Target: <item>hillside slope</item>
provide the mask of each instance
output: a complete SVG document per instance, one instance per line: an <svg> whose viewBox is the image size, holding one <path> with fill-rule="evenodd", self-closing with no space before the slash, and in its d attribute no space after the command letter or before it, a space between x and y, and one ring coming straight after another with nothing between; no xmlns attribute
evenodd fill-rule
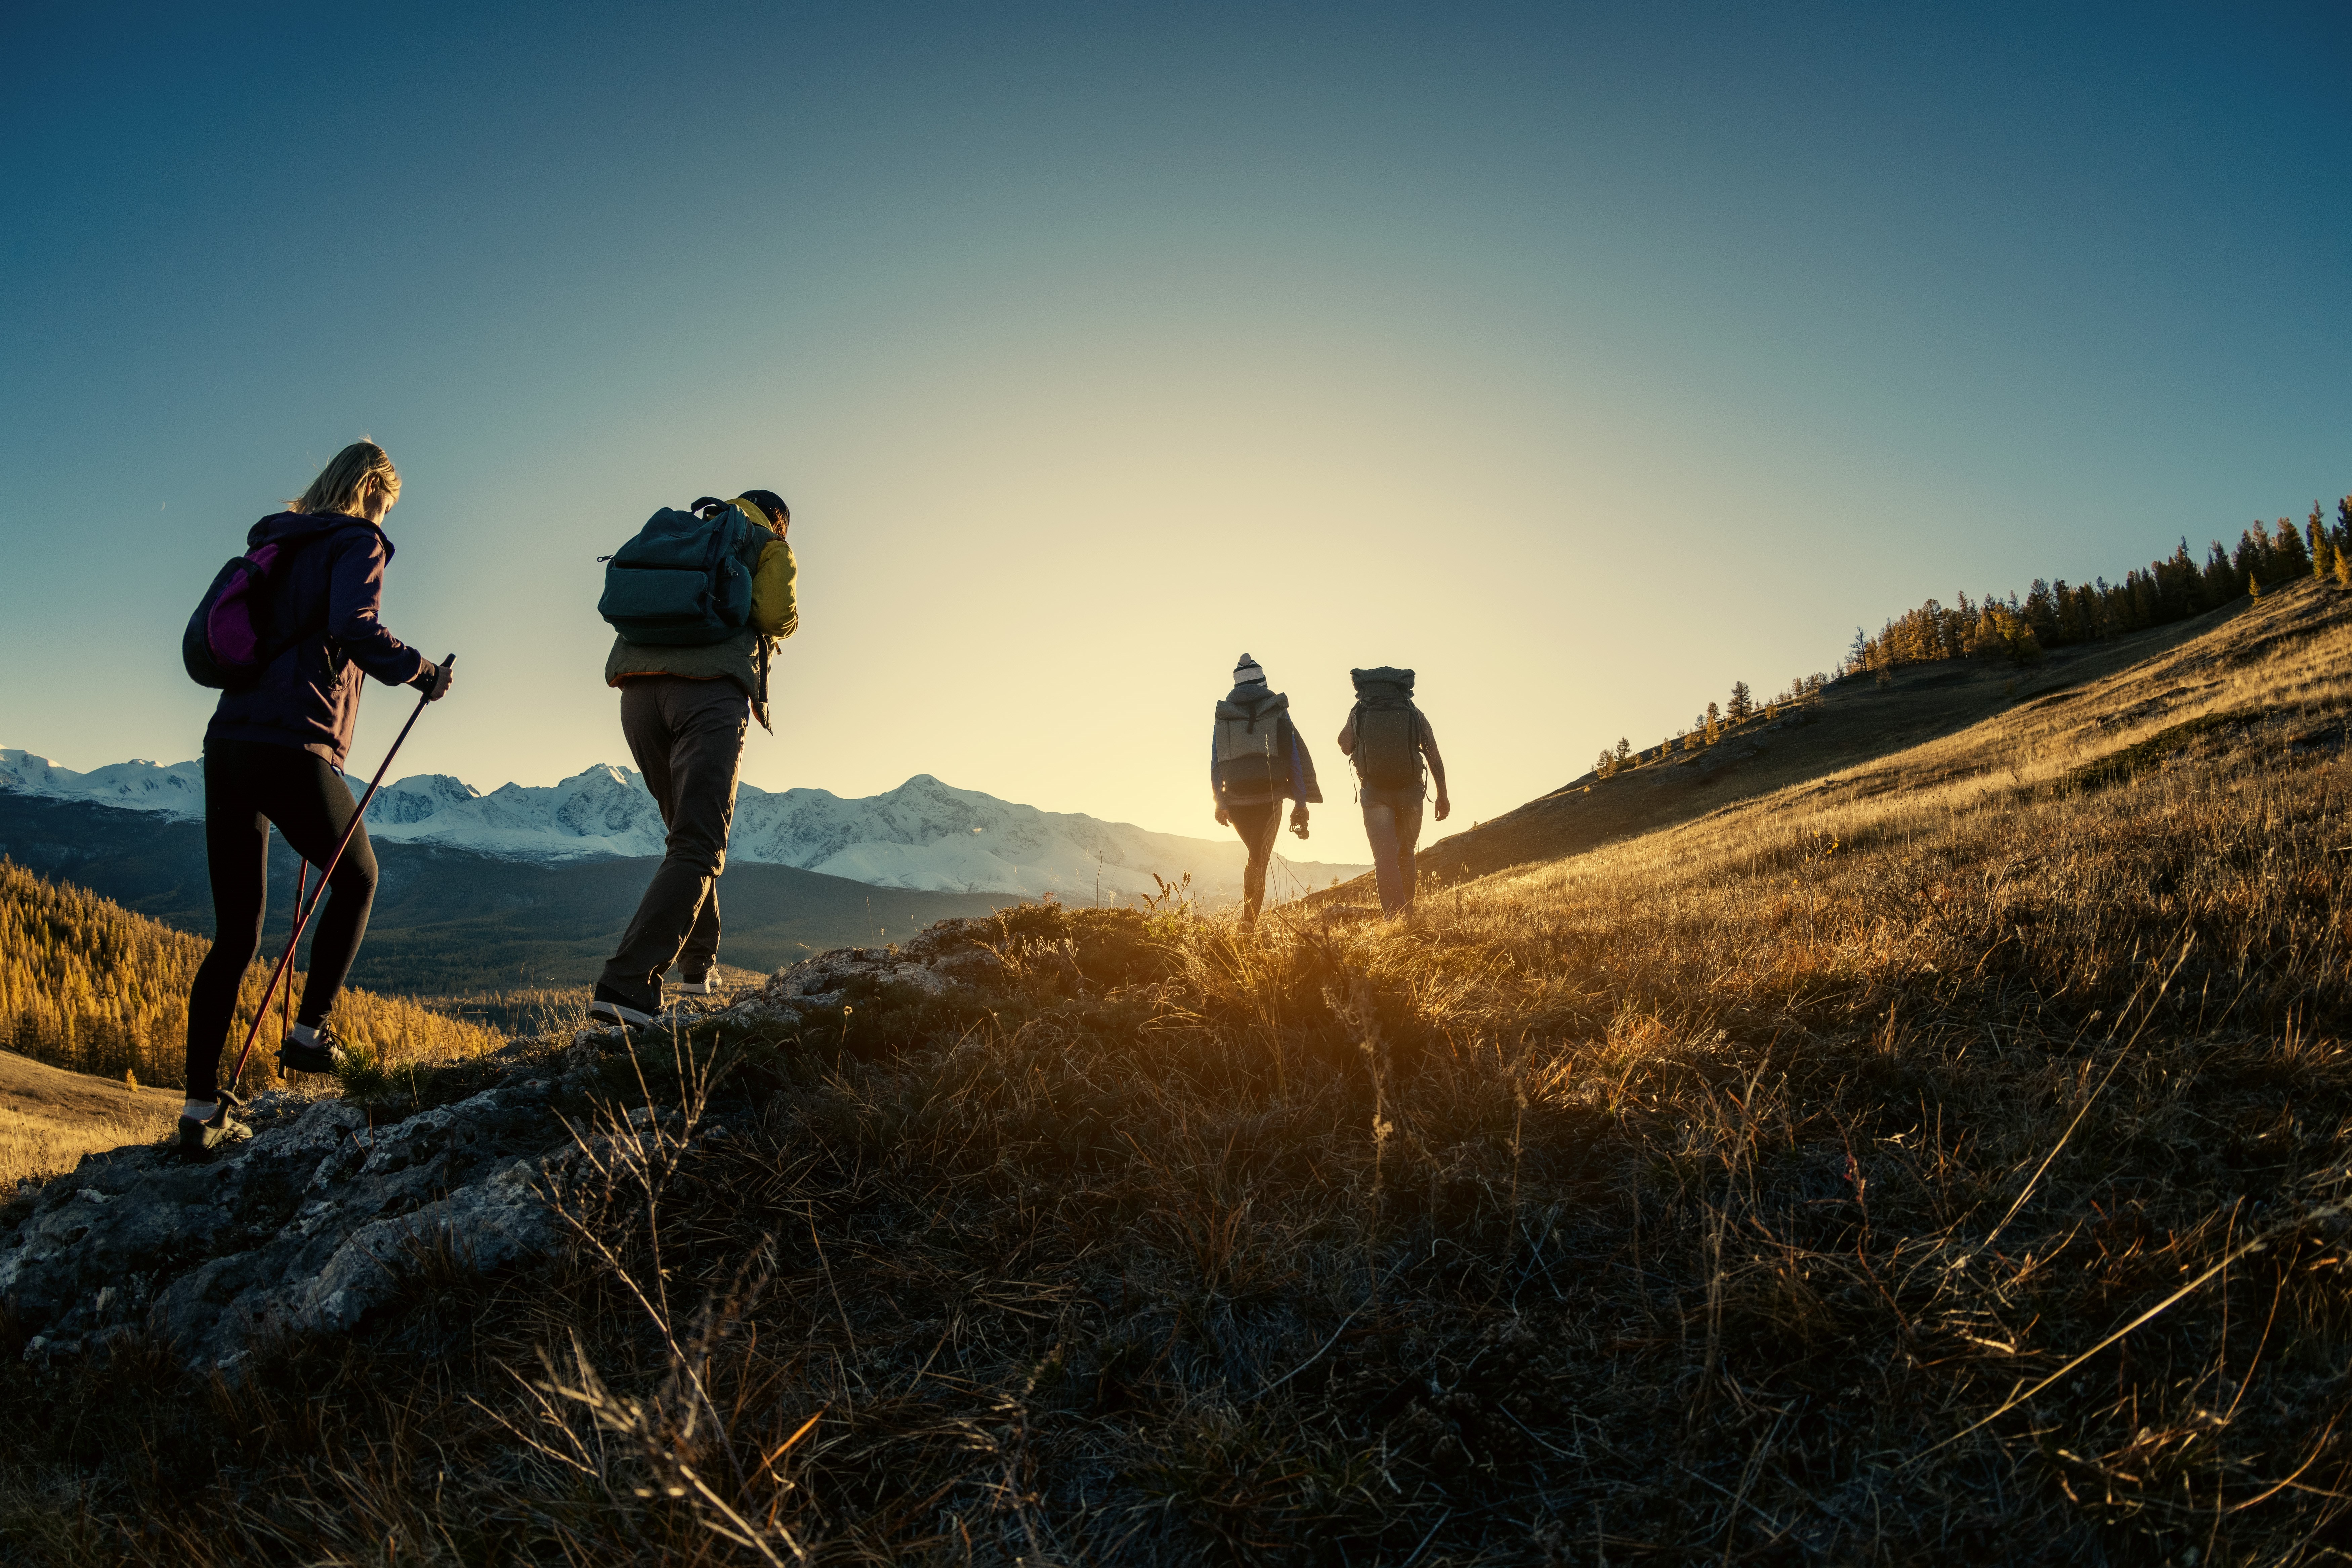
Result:
<svg viewBox="0 0 2352 1568"><path fill-rule="evenodd" d="M154 1140L170 1131L183 1100L180 1092L108 1080L53 1067L0 1048L0 1194L9 1191L23 1180L71 1168L83 1154Z"/></svg>
<svg viewBox="0 0 2352 1568"><path fill-rule="evenodd" d="M1505 815L1439 840L1417 857L1423 872L1447 883L1591 849L1927 747L2005 716L2063 710L2077 729L2095 716L2109 720L2142 700L2142 686L2169 686L2177 662L2240 661L2342 623L2347 612L2342 590L2303 581L2253 601L2243 599L2194 618L2105 641L2059 649L2022 668L2000 658L1906 666L1884 688L1866 676L1847 678L1773 723L1759 719L1727 731L1717 744L1602 778L1589 773ZM2005 742L2013 731L1999 726L1962 743L1962 753ZM1339 890L1342 901L1360 902L1370 884L1362 880ZM2153 712L2180 710L2186 693L2167 693ZM1989 756L1972 766L1982 772L2007 765ZM2043 726L2027 722L2013 734L2040 733Z"/></svg>

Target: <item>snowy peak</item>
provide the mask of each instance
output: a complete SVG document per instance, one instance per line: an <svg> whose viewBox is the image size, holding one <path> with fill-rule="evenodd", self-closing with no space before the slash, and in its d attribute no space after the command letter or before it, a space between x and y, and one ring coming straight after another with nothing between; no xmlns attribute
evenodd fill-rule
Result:
<svg viewBox="0 0 2352 1568"><path fill-rule="evenodd" d="M1212 902L1236 898L1244 858L1239 841L1163 835L1078 814L1050 813L917 774L888 793L851 800L814 787L773 792L740 785L728 852L736 860L786 865L879 886L931 891L992 892L1120 900L1156 890L1155 875L1173 880L1186 873ZM379 843L427 844L514 860L539 861L662 855L666 837L659 811L638 774L626 768L601 763L547 787L506 784L486 795L449 774L415 774L384 785L369 808L369 833ZM203 806L202 764L131 762L78 773L24 751L0 749L0 790L200 819ZM1283 894L1358 875L1362 866L1289 862L1273 879Z"/></svg>
<svg viewBox="0 0 2352 1568"><path fill-rule="evenodd" d="M193 761L164 766L144 759L106 765L83 774L58 766L49 760L19 749L0 748L0 790L87 801L129 808L201 817L203 803L202 764Z"/></svg>
<svg viewBox="0 0 2352 1568"><path fill-rule="evenodd" d="M424 820L443 809L478 798L478 791L449 775L419 775L399 781L380 792L370 808L371 821L379 826Z"/></svg>

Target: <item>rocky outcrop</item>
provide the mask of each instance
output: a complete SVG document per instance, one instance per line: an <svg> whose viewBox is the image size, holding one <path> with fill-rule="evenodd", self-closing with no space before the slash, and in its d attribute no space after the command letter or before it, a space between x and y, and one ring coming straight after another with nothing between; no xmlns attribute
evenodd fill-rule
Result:
<svg viewBox="0 0 2352 1568"><path fill-rule="evenodd" d="M771 1005L792 1005L804 1011L836 1006L861 981L873 987L894 984L904 984L927 994L940 994L948 990L951 981L929 963L908 958L890 949L848 949L824 953L799 962L778 973L762 991L759 999Z"/></svg>
<svg viewBox="0 0 2352 1568"><path fill-rule="evenodd" d="M259 1096L245 1115L254 1135L193 1164L166 1146L137 1146L86 1156L71 1173L26 1186L0 1211L0 1300L30 1360L48 1361L101 1349L118 1335L143 1331L162 1337L195 1368L231 1367L261 1335L349 1331L386 1305L423 1267L478 1273L545 1258L564 1245L565 1225L550 1205L583 1155L578 1128L601 1163L614 1140L677 1138L677 1113L641 1107L617 1121L590 1093L605 1054L621 1049L627 1037L614 1029L583 1031L561 1056L519 1042L486 1060L488 1087L466 1099L384 1121L343 1099ZM943 922L901 948L836 950L794 963L750 994L714 1003L688 1002L653 1026L837 1021L843 1008L897 986L935 996L998 969L993 952L972 946L961 922Z"/></svg>
<svg viewBox="0 0 2352 1568"><path fill-rule="evenodd" d="M736 998L721 1016L746 1021L774 1018L808 1022L836 1016L844 1005L875 996L887 987L898 987L919 995L942 996L960 986L981 984L1002 973L1002 963L991 949L973 945L972 939L979 932L993 933L995 922L986 920L940 921L904 945L833 950L795 963L777 972L756 992Z"/></svg>
<svg viewBox="0 0 2352 1568"><path fill-rule="evenodd" d="M199 1163L183 1163L172 1148L135 1147L87 1156L73 1172L22 1194L0 1215L0 1293L34 1360L79 1353L129 1330L144 1328L169 1339L195 1367L230 1365L258 1333L347 1330L388 1300L427 1258L442 1256L476 1273L549 1255L562 1243L562 1226L546 1204L548 1178L578 1147L551 1104L557 1086L551 1077L525 1070L471 1098L375 1127L362 1110L341 1100L264 1096L250 1111L255 1135Z"/></svg>

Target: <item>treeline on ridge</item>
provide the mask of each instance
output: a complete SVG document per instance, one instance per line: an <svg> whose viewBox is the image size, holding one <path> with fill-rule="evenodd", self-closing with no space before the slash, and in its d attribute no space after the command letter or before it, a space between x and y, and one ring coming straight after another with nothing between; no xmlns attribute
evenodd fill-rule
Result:
<svg viewBox="0 0 2352 1568"><path fill-rule="evenodd" d="M31 1058L77 1071L175 1089L184 1084L187 991L210 944L75 886L56 883L0 857L0 1045ZM468 1056L497 1046L499 1037L490 1031L401 1000L346 986L334 1011L338 1032L384 1058ZM268 965L257 962L242 980L229 1048L240 1046L268 979ZM250 1089L276 1083L274 1021L265 1025L244 1080ZM293 975L297 997L304 976Z"/></svg>
<svg viewBox="0 0 2352 1568"><path fill-rule="evenodd" d="M2111 584L2103 577L2080 586L2037 577L2021 599L2012 591L2005 600L1990 595L1975 605L1962 593L1955 608L1946 608L1934 599L1889 621L1874 637L1860 629L1837 674L1877 673L1913 664L1998 654L2022 664L2036 661L2044 648L2095 641L2187 618L2292 579L2319 575L2352 588L2352 496L2338 501L2336 524L2328 525L2316 500L2301 530L2287 517L2269 530L2258 521L2243 531L2234 552L2215 540L2200 566L2183 538L2174 554Z"/></svg>
<svg viewBox="0 0 2352 1568"><path fill-rule="evenodd" d="M2352 589L2352 495L2339 500L2333 526L2316 500L2301 528L2283 516L2273 529L2256 521L2244 530L2234 551L2215 540L2200 565L2183 538L2173 555L2128 572L2118 584L2101 577L2087 584L2036 578L2022 596L1987 595L1977 603L1961 592L1954 607L1934 599L1887 621L1874 637L1857 627L1853 646L1833 671L1798 678L1780 694L1758 704L1745 681L1734 681L1728 705L1709 702L1691 725L1652 750L1634 750L1625 737L1600 752L1593 771L1602 779L1646 761L1664 761L1676 747L1688 751L1713 743L1753 717L1777 718L1781 708L1811 700L1832 680L1867 674L1884 678L1902 666L1996 655L2021 665L2040 661L2045 648L2093 642L2184 619L2297 578L2316 577Z"/></svg>

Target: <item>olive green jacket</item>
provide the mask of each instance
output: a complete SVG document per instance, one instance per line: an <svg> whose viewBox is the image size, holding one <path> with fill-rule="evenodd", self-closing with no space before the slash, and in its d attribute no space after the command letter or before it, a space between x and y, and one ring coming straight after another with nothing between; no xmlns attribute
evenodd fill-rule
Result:
<svg viewBox="0 0 2352 1568"><path fill-rule="evenodd" d="M762 728L770 728L768 678L772 644L790 636L797 629L796 563L787 542L780 537L762 547L755 568L749 619L744 630L719 643L693 647L642 646L616 637L607 660L604 676L608 686L617 687L631 677L665 675L694 679L729 679L745 692ZM763 515L748 501L737 502L755 520Z"/></svg>

